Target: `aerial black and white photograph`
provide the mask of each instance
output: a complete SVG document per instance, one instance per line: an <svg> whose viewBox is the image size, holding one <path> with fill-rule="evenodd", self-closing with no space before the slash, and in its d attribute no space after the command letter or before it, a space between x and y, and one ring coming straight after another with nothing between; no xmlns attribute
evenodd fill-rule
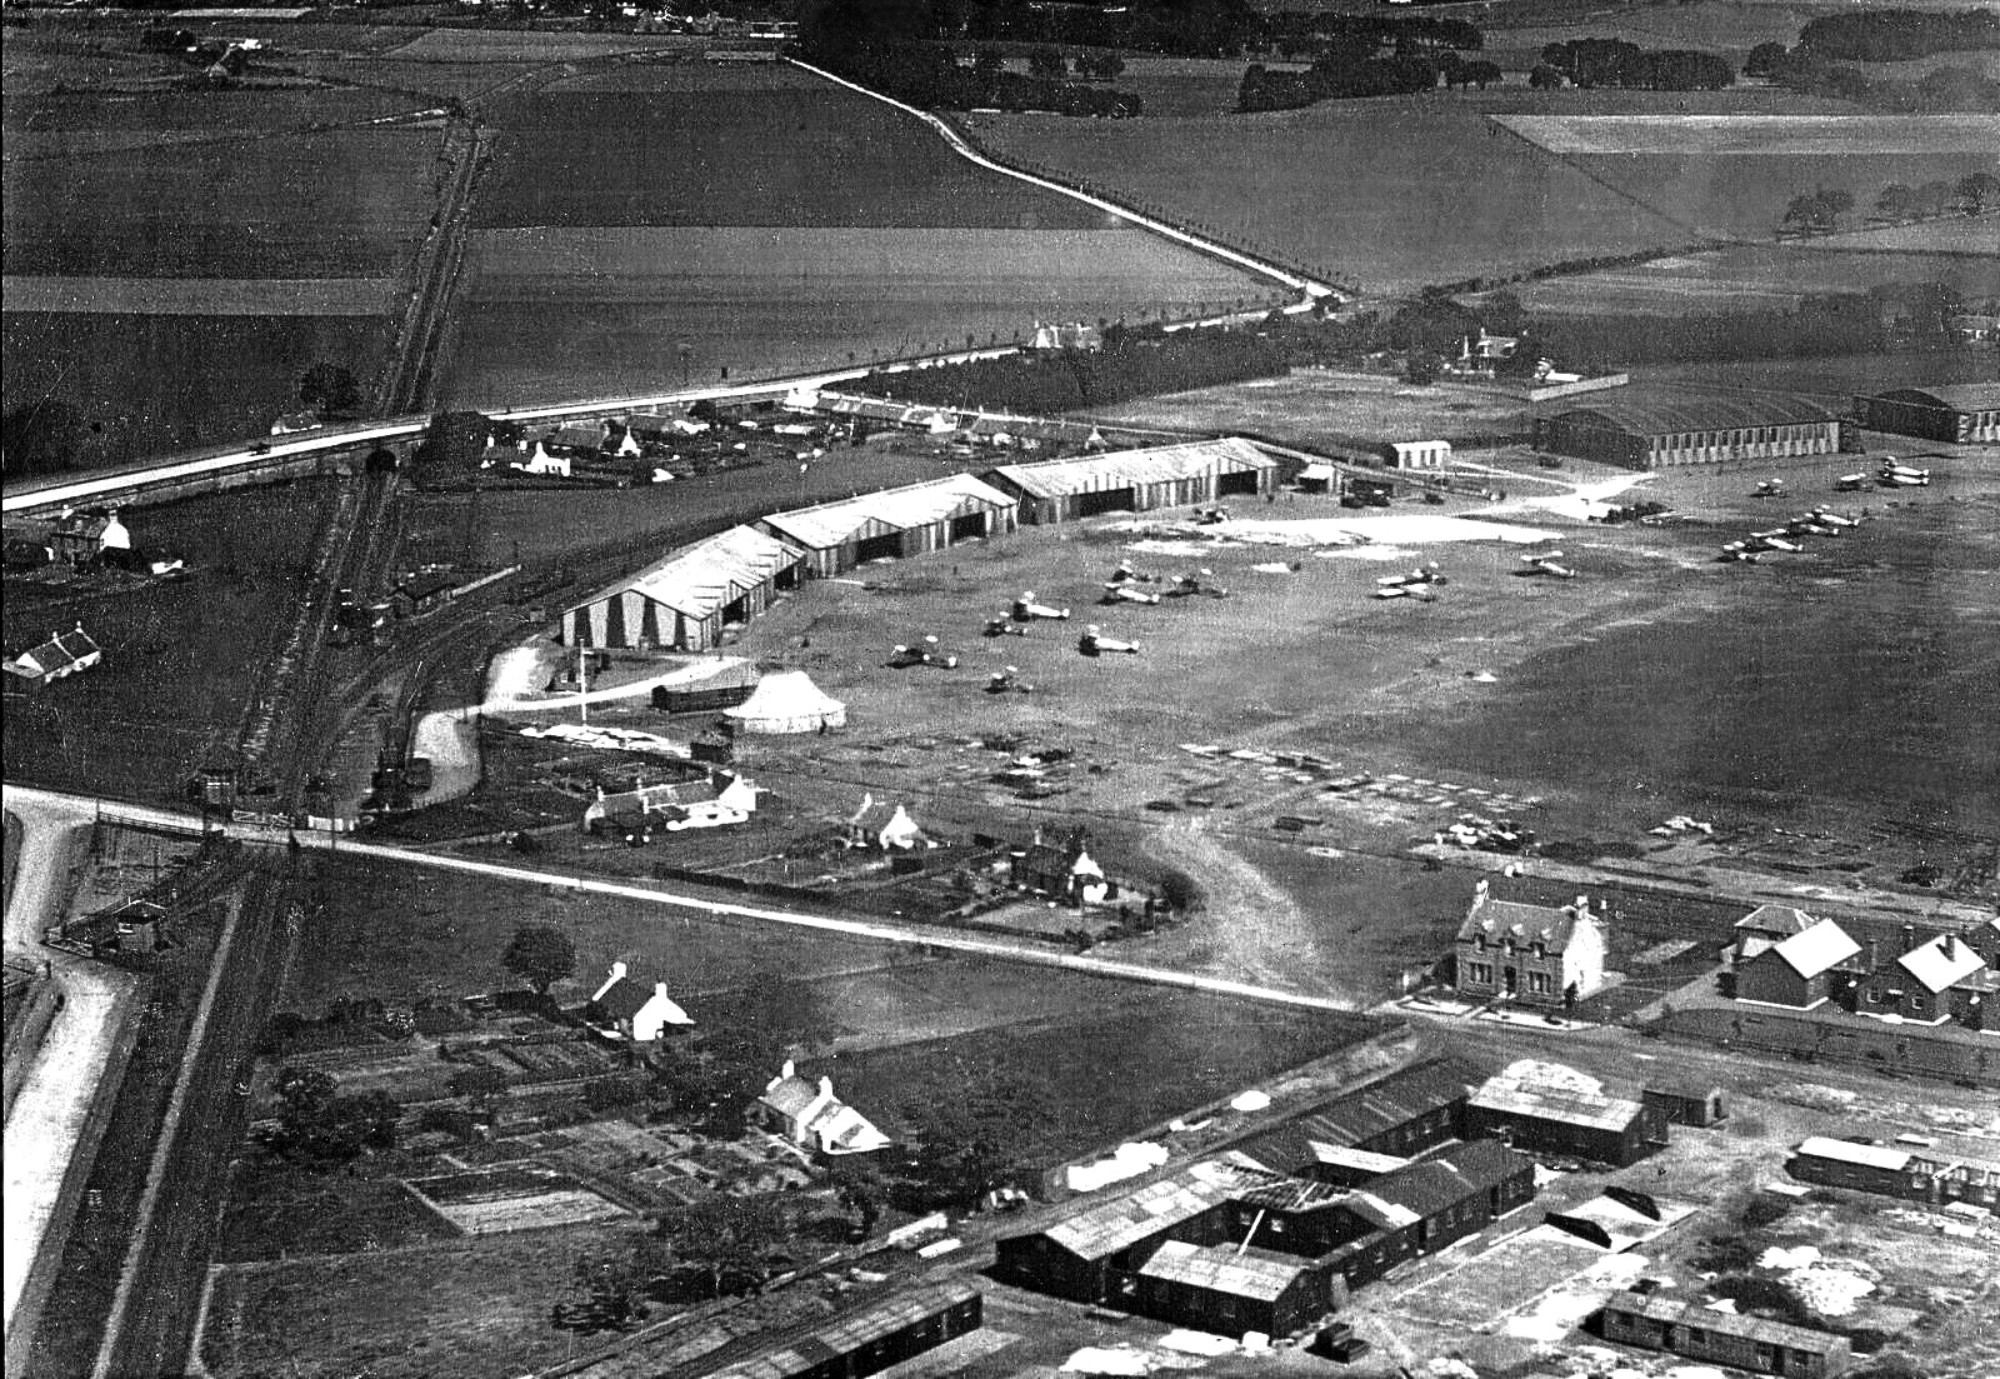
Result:
<svg viewBox="0 0 2000 1379"><path fill-rule="evenodd" d="M0 11L0 505L4 505L4 1361L18 1379L2000 1379L2000 5L1987 0L215 0L6 0Z"/></svg>

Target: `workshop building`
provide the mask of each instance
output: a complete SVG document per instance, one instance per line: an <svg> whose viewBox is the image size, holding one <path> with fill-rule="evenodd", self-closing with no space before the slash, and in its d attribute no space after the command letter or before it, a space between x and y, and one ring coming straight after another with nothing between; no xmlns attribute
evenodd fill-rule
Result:
<svg viewBox="0 0 2000 1379"><path fill-rule="evenodd" d="M1466 1106L1466 1136L1498 1138L1521 1150L1627 1167L1667 1143L1669 1118L1664 1106L1648 1102L1638 1084L1596 1078L1565 1066L1523 1058L1473 1090Z"/></svg>

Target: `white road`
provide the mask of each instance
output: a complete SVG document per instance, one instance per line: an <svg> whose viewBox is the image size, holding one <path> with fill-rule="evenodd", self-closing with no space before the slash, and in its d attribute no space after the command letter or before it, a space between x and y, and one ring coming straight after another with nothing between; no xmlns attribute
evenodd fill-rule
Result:
<svg viewBox="0 0 2000 1379"><path fill-rule="evenodd" d="M1049 951L951 932L875 923L796 910L782 910L712 901L659 888L357 841L350 836L231 823L227 830L232 838L265 845L285 845L293 836L303 846L402 864L484 876L542 888L559 887L657 905L679 913L685 923L692 916L754 921L820 931L875 941L1066 970L1081 974L1186 989L1295 1007L1347 1012L1357 1009L1352 1003L1333 997L1126 962ZM9 798L50 799L65 807L102 811L103 819L190 832L201 829L197 816L175 811L7 786Z"/></svg>
<svg viewBox="0 0 2000 1379"><path fill-rule="evenodd" d="M6 786L0 804L21 822L23 835L15 883L5 918L6 948L33 961L48 960L66 1003L51 1025L5 1124L4 1168L4 1269L4 1327L10 1371L16 1366L17 1320L36 1258L64 1230L75 1202L64 1202L62 1189L73 1163L86 1172L102 1117L93 1125L100 1084L112 1063L136 981L112 968L41 947L41 932L56 920L73 852L96 811L93 802Z"/></svg>

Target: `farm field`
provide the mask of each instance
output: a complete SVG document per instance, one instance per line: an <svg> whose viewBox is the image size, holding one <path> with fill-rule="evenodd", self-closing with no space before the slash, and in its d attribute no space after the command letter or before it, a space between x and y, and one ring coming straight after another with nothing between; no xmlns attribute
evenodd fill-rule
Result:
<svg viewBox="0 0 2000 1379"><path fill-rule="evenodd" d="M383 50L388 57L403 61L480 62L518 62L549 63L652 50L695 49L705 45L705 40L691 40L685 36L602 33L513 32L493 30L449 28L422 31L408 42Z"/></svg>
<svg viewBox="0 0 2000 1379"><path fill-rule="evenodd" d="M59 397L78 407L92 429L84 439L83 454L99 464L119 463L158 450L265 434L278 414L297 410L298 379L311 363L322 360L348 365L361 380L370 377L389 348L391 326L383 317L202 315L17 312L9 309L0 328L0 390L6 410L43 395Z"/></svg>
<svg viewBox="0 0 2000 1379"><path fill-rule="evenodd" d="M1856 394L1903 386L1923 386L1992 381L1993 361L1977 349L1935 352L1875 354L1781 360L1650 366L1645 371L1646 381L1700 387L1737 387L1799 393L1831 405L1849 405ZM1916 444L1905 439L1899 442L1909 448Z"/></svg>
<svg viewBox="0 0 2000 1379"><path fill-rule="evenodd" d="M1489 126L1475 106L1441 94L1322 105L1301 111L1182 120L1058 121L1026 116L977 116L967 121L998 154L1052 169L1134 203L1225 232L1233 242L1254 245L1294 262L1357 278L1371 292L1504 272L1577 257L1677 246L1692 238L1687 228ZM1186 176L1190 165L1205 169L1200 179Z"/></svg>
<svg viewBox="0 0 2000 1379"><path fill-rule="evenodd" d="M1938 218L1909 224L1854 231L1812 241L1810 247L1816 250L1824 247L1835 250L1846 248L1885 251L1905 251L1923 253L1975 254L2000 262L2000 216L1989 214L1983 216Z"/></svg>
<svg viewBox="0 0 2000 1379"><path fill-rule="evenodd" d="M319 316L376 317L388 314L399 286L394 280L363 278L279 279L65 277L10 275L4 279L4 306L9 314L61 313L66 314L186 315L214 317Z"/></svg>
<svg viewBox="0 0 2000 1379"><path fill-rule="evenodd" d="M307 572L300 563L317 527L325 481L303 481L137 510L126 518L137 544L183 552L192 571L188 579L91 597L9 580L0 612L4 643L10 653L42 641L52 629L82 621L105 652L101 666L33 693L18 693L9 685L4 720L4 748L9 776L86 793L178 801L193 769L218 747L232 749L263 646L287 611Z"/></svg>
<svg viewBox="0 0 2000 1379"><path fill-rule="evenodd" d="M501 105L495 117L508 131L499 179L485 196L445 393L462 404L656 391L677 381L751 377L1013 340L1041 321L1195 314L1203 306L1273 298L1269 287L1235 270L1140 233L1113 216L971 167L911 117L789 68L720 72L664 65L588 75L557 90Z"/></svg>
<svg viewBox="0 0 2000 1379"><path fill-rule="evenodd" d="M1895 154L1977 154L1989 157L2000 138L2000 116L1966 115L1577 115L1496 115L1495 121L1550 152L1567 155L1667 154L1715 157L1835 156Z"/></svg>
<svg viewBox="0 0 2000 1379"><path fill-rule="evenodd" d="M1587 316L1628 313L1671 316L1772 307L1787 310L1804 298L1834 291L1856 292L1891 283L1943 283L1969 301L2000 295L2000 251L1988 259L1916 253L1844 252L1838 246L1867 241L1866 236L1842 236L1800 244L1743 247L1666 257L1634 266L1525 282L1511 289L1530 311Z"/></svg>

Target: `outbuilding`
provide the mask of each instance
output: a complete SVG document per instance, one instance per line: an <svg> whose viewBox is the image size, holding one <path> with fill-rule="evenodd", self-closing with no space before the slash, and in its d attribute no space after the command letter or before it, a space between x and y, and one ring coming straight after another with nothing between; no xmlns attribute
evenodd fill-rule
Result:
<svg viewBox="0 0 2000 1379"><path fill-rule="evenodd" d="M1229 497L1256 497L1276 492L1279 462L1245 438L1230 438L999 467L988 472L984 478L1019 501L1021 520L1038 525L1057 524L1112 512L1138 512L1212 502Z"/></svg>
<svg viewBox="0 0 2000 1379"><path fill-rule="evenodd" d="M805 554L781 540L743 525L687 546L561 612L557 637L566 644L592 647L643 648L707 651L720 643L726 624L741 624L765 610L780 592L797 587L804 568Z"/></svg>
<svg viewBox="0 0 2000 1379"><path fill-rule="evenodd" d="M1623 1168L1669 1142L1668 1117L1664 1107L1648 1103L1639 1084L1597 1078L1565 1066L1522 1058L1472 1091L1466 1110L1467 1136L1500 1138L1516 1148L1611 1164Z"/></svg>
<svg viewBox="0 0 2000 1379"><path fill-rule="evenodd" d="M1676 1300L1656 1293L1624 1292L1607 1301L1599 1321L1605 1340L1668 1353L1691 1359L1795 1379L1833 1379L1852 1366L1851 1346L1845 1336L1741 1314L1712 1311L1691 1300Z"/></svg>
<svg viewBox="0 0 2000 1379"><path fill-rule="evenodd" d="M1956 444L2000 444L2000 383L1989 382L1919 388L1903 388L1854 398L1855 413L1864 428Z"/></svg>
<svg viewBox="0 0 2000 1379"><path fill-rule="evenodd" d="M49 640L5 662L4 670L40 686L96 666L102 661L102 650L80 624L70 632L51 634Z"/></svg>
<svg viewBox="0 0 2000 1379"><path fill-rule="evenodd" d="M1388 466L1400 470L1438 472L1449 468L1452 450L1449 442L1441 440L1390 442L1381 447L1379 453Z"/></svg>
<svg viewBox="0 0 2000 1379"><path fill-rule="evenodd" d="M1804 399L1777 394L1744 392L1723 394L1624 395L1535 419L1534 449L1640 469L1834 453L1842 448L1842 421L1824 407Z"/></svg>
<svg viewBox="0 0 2000 1379"><path fill-rule="evenodd" d="M969 475L959 475L770 515L757 524L762 531L802 551L807 573L815 577L831 577L878 558L905 558L1015 531L1016 503L1012 495Z"/></svg>

